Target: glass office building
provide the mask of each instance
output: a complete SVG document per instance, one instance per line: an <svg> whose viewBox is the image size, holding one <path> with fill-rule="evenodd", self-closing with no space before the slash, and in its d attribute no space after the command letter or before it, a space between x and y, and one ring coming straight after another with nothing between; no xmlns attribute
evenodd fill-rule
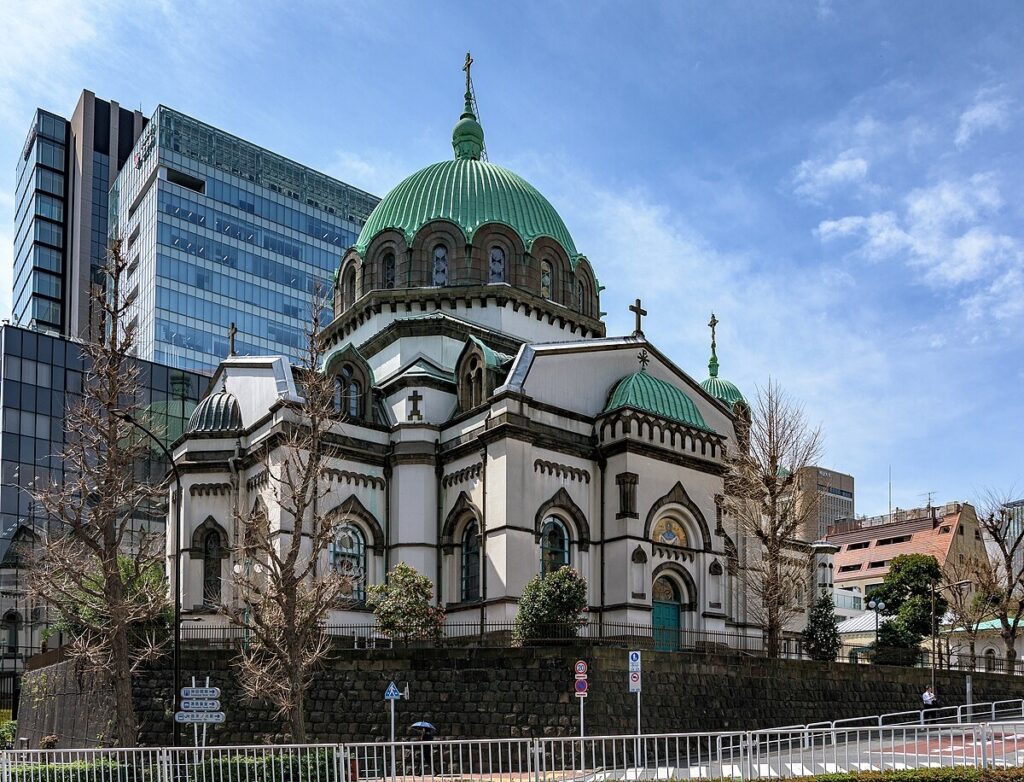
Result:
<svg viewBox="0 0 1024 782"><path fill-rule="evenodd" d="M78 342L6 324L0 330L0 420L3 424L0 439L0 620L3 624L3 652L0 656L0 711L10 686L2 674L20 671L23 659L41 650L46 618L40 606L32 603L25 588L23 558L11 541L33 541L33 530L45 528L45 518L34 505L29 490L32 484L64 480L64 464L61 456L65 440L65 413L69 401L81 390L86 367ZM206 376L139 360L141 416L167 445L179 437L209 381ZM164 480L168 467L162 452L154 445L146 461L138 465L140 478L155 482ZM164 525L165 513L160 508L144 519L151 528Z"/></svg>
<svg viewBox="0 0 1024 782"><path fill-rule="evenodd" d="M237 327L236 353L243 355L283 354L296 359L303 355L312 292L317 282L330 286L344 250L354 243L363 224L380 199L161 105L137 142L130 161L120 173L110 194L111 235L121 238L129 265L125 287L134 299L139 328L138 355L144 359L196 371L211 372L228 353L228 329L232 322Z"/></svg>
<svg viewBox="0 0 1024 782"><path fill-rule="evenodd" d="M81 94L70 120L39 108L35 113L17 164L14 261L13 322L19 325L83 339L92 336L98 320L92 310L90 292L95 285L103 285L99 270L105 259L108 224L108 194L116 176L126 161L146 122L141 113L123 109L115 102L100 99L86 89Z"/></svg>

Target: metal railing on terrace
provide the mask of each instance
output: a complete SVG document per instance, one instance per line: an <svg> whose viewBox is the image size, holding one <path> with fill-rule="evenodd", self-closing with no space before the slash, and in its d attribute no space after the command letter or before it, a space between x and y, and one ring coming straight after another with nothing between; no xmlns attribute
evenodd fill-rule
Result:
<svg viewBox="0 0 1024 782"><path fill-rule="evenodd" d="M808 728L749 731L492 740L151 749L5 751L0 757L0 777L6 782L59 782L84 779L99 782L353 782L471 779L475 782L598 782L602 780L727 779L795 778L816 774L946 767L992 768L1019 765L1019 753L1024 753L1024 722L1017 723Z"/></svg>
<svg viewBox="0 0 1024 782"><path fill-rule="evenodd" d="M522 639L521 644L529 646L561 644L579 641L633 649L688 652L703 654L729 653L758 657L766 656L767 645L763 634L747 635L722 632L661 628L648 625L586 621L578 625L564 624L541 625L528 639ZM371 624L359 625L326 625L325 631L339 648L509 647L517 643L514 622L502 623L446 623L438 637L391 637ZM242 627L192 623L182 624L182 640L188 644L235 646L245 642L249 632ZM800 638L784 638L782 644L782 656L798 658L803 652Z"/></svg>

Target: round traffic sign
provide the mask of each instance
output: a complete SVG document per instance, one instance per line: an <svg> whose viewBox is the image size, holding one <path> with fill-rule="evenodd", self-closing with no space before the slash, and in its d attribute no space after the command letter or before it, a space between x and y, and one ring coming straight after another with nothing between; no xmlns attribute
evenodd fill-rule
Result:
<svg viewBox="0 0 1024 782"><path fill-rule="evenodd" d="M588 670L588 666L586 662L582 660L576 662L574 667L575 673L579 675L586 674Z"/></svg>
<svg viewBox="0 0 1024 782"><path fill-rule="evenodd" d="M630 681L635 683L640 681L641 675L639 672L630 672Z"/></svg>
<svg viewBox="0 0 1024 782"><path fill-rule="evenodd" d="M629 654L629 661L632 663L636 663L640 661L641 656L639 651L631 651Z"/></svg>
<svg viewBox="0 0 1024 782"><path fill-rule="evenodd" d="M584 679L576 679L575 682L575 693L586 693L588 690L588 681Z"/></svg>

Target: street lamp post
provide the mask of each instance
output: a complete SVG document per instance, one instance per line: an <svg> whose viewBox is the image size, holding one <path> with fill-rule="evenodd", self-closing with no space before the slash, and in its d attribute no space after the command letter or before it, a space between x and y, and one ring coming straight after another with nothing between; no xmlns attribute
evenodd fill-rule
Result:
<svg viewBox="0 0 1024 782"><path fill-rule="evenodd" d="M879 612L885 609L885 603L881 601L870 600L868 604L869 609L875 612L875 652L877 656L879 629Z"/></svg>
<svg viewBox="0 0 1024 782"><path fill-rule="evenodd" d="M182 485L179 472L167 447L153 432L128 413L121 411L112 411L113 415L141 431L151 439L163 452L174 478L175 490L174 557L173 591L174 597L173 642L173 701L175 714L180 710L181 658L180 652L181 644L181 583L180 564L182 521L183 510L182 505ZM173 746L180 746L180 724L173 720Z"/></svg>

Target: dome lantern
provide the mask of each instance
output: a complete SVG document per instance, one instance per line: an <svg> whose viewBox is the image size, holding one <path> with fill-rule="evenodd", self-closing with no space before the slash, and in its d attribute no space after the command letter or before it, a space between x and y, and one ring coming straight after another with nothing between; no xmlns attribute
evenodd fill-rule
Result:
<svg viewBox="0 0 1024 782"><path fill-rule="evenodd" d="M242 419L239 403L234 395L226 391L221 391L208 396L198 404L190 417L186 430L189 433L197 433L215 435L235 434L242 429Z"/></svg>

